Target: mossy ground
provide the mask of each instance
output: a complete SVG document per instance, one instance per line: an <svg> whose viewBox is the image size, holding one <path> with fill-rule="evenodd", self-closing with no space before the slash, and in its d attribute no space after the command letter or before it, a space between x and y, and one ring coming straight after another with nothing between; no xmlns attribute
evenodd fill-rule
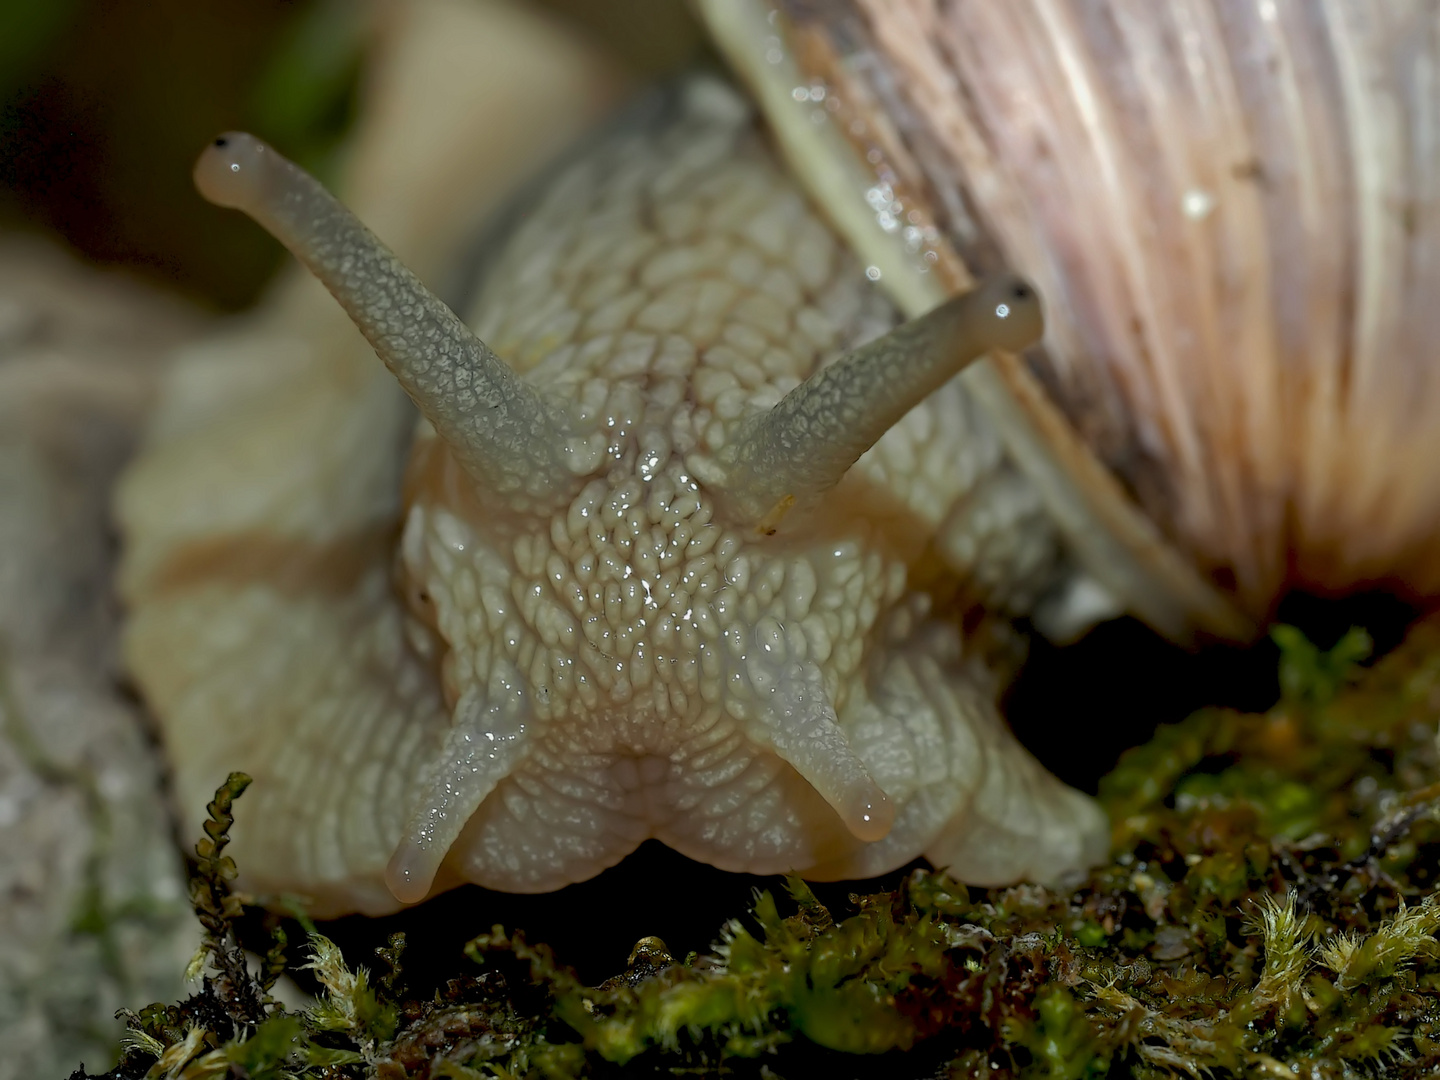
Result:
<svg viewBox="0 0 1440 1080"><path fill-rule="evenodd" d="M845 911L827 909L798 878L756 896L748 916L725 925L712 952L676 961L656 938L639 942L625 971L596 987L585 986L543 946L499 927L470 941L450 983L431 996L407 995L402 940L372 958L342 957L332 942L313 932L299 957L324 987L314 1006L290 1012L269 996L288 952L277 922L270 955L247 963L234 929L242 904L229 887L235 869L223 851L241 776L216 793L191 892L205 941L192 966L204 983L191 999L127 1015L128 1032L116 1078L437 1078L641 1075L1046 1077L1422 1077L1440 1073L1440 902L1433 895L1440 866L1440 620L1416 625L1403 646L1370 669L1359 668L1369 643L1357 632L1326 653L1280 627L1282 702L1264 714L1203 710L1125 755L1100 790L1114 824L1114 860L1071 888L969 889L936 872L916 871L894 891L853 897Z"/></svg>

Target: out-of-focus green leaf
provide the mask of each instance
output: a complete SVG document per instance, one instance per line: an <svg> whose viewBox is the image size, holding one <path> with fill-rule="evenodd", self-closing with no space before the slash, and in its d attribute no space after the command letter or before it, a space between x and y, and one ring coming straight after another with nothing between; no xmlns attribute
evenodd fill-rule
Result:
<svg viewBox="0 0 1440 1080"><path fill-rule="evenodd" d="M50 46L71 24L79 12L79 0L0 0L0 100L7 99L42 62Z"/></svg>
<svg viewBox="0 0 1440 1080"><path fill-rule="evenodd" d="M367 20L357 17L355 0L317 0L302 11L279 41L268 63L258 75L251 96L249 111L252 126L312 170L324 175L331 154L353 119L356 86L367 39Z"/></svg>

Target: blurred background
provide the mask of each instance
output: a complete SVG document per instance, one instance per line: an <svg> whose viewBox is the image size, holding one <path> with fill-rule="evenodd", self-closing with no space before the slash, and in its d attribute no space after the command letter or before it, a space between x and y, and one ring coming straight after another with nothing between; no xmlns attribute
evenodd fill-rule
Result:
<svg viewBox="0 0 1440 1080"><path fill-rule="evenodd" d="M200 148L222 129L251 129L323 177L333 170L336 148L354 117L371 24L366 0L254 0L196 3L191 0L0 0L0 231L40 231L59 237L88 260L125 267L207 305L230 311L248 305L281 262L282 249L240 215L219 213L199 198L190 182L190 168ZM704 47L685 5L671 0L528 0L527 4L596 43L638 81L661 77L690 63Z"/></svg>

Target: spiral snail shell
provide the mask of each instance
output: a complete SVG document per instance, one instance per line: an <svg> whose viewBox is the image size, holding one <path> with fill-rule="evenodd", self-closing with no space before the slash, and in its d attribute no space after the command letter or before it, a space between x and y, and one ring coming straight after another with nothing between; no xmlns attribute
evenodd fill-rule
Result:
<svg viewBox="0 0 1440 1080"><path fill-rule="evenodd" d="M121 489L128 660L162 724L184 803L197 806L230 767L256 777L234 849L252 889L305 895L317 913L386 911L466 880L513 891L544 891L597 873L650 837L723 868L829 879L874 875L923 855L976 883L1055 876L1101 857L1108 830L1095 804L1049 776L1010 736L995 706L1020 614L1062 637L1115 610L1131 610L1179 639L1200 631L1243 638L1291 580L1336 589L1384 576L1421 595L1434 591L1426 539L1435 507L1413 464L1430 430L1418 405L1431 376L1401 351L1403 378L1377 375L1373 347L1423 340L1424 240L1434 228L1423 103L1403 94L1432 76L1436 15L1426 4L1396 4L1364 26L1337 5L1067 3L786 5L709 0L698 7L771 125L713 76L688 79L638 106L535 187L492 235L457 318L313 180L249 135L226 135L200 159L196 182L211 200L247 211L283 241L337 298L421 414L417 423L373 358L254 364L234 402L177 390ZM1396 249L1357 226L1323 259L1325 197L1390 198L1382 182L1318 181L1251 153L1283 197L1204 158L1220 135L1235 137L1269 87L1288 98L1279 133L1330 165L1351 161L1346 109L1390 107L1389 157L1410 163L1409 239ZM1355 504L1372 529L1353 550L1333 539L1340 479L1286 447L1294 431L1369 484L1387 462L1325 442L1391 399L1405 450ZM1074 138L1080 172L1098 167L1114 209L1152 208L1155 222L1088 248L1080 231L1105 228L1060 153ZM1325 300L1291 295L1282 240L1303 244L1308 286L1345 296L1347 317L1319 330L1303 316ZM1411 66L1357 74L1318 105L1289 84L1392 53ZM1174 96L1199 110L1193 145L1140 106ZM1041 349L1040 301L1013 264L1054 296ZM1266 232L1267 199L1302 209ZM1145 161L1182 192L1127 177ZM1237 255L1224 242L1259 235L1273 246ZM175 386L199 379L204 358L176 365ZM1128 74L1103 51L1124 43ZM1124 110L1098 91L1109 76ZM1407 269L1371 269L1383 254Z"/></svg>
<svg viewBox="0 0 1440 1080"><path fill-rule="evenodd" d="M1003 359L969 378L993 412L1020 412L1006 437L1054 508L1069 498L1105 522L1131 570L1089 560L1125 606L1177 637L1185 624L1240 638L1291 586L1332 593L1381 584L1421 600L1440 591L1440 491L1426 466L1440 442L1431 407L1440 379L1430 354L1439 329L1433 298L1440 283L1440 140L1436 120L1440 9L1423 0L1362 4L1268 0L1191 0L1170 4L1033 0L1017 4L854 1L838 5L702 3L708 21L776 124L818 147L795 172L814 191L828 184L835 220L909 314L1000 264L1034 279L1049 307L1046 340L1017 363ZM1152 527L1234 606L1227 612L1166 558L1146 554ZM829 177L849 171L865 195L843 194ZM1057 499L1046 477L1063 473L1069 496ZM1122 581L1147 563L1155 573Z"/></svg>

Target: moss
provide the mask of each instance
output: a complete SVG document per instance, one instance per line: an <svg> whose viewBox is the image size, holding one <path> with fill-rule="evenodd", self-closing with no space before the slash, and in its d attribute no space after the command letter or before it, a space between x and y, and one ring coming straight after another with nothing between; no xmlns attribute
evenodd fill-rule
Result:
<svg viewBox="0 0 1440 1080"><path fill-rule="evenodd" d="M154 1005L129 1016L123 1077L570 1077L624 1074L852 1075L999 1078L1431 1076L1440 1068L1440 904L1433 896L1440 867L1440 621L1418 624L1402 648L1372 668L1361 668L1369 643L1356 633L1327 653L1280 628L1282 701L1264 715L1204 710L1127 754L1101 788L1114 825L1114 860L1068 888L969 889L938 873L916 872L894 892L852 897L846 911L831 911L797 878L755 896L747 921L730 921L710 954L676 960L658 939L641 940L624 971L596 987L586 986L544 946L498 926L468 943L467 969L430 1000L405 997L400 939L379 951L379 980L313 933L307 962L325 990L309 1010L289 1013L268 995L285 953L281 937L252 975L234 945L233 865L224 854L232 802L245 784L235 776L213 802L192 895L205 935L198 962L208 971L202 992L179 1006Z"/></svg>
<svg viewBox="0 0 1440 1080"><path fill-rule="evenodd" d="M1087 1019L1083 1005L1063 986L1051 985L1041 988L1035 999L1035 1019L1019 1041L1032 1052L1033 1067L1027 1071L1032 1075L1049 1077L1055 1080L1080 1080L1104 1076L1110 1069L1110 1055L1100 1050L1098 1029Z"/></svg>

